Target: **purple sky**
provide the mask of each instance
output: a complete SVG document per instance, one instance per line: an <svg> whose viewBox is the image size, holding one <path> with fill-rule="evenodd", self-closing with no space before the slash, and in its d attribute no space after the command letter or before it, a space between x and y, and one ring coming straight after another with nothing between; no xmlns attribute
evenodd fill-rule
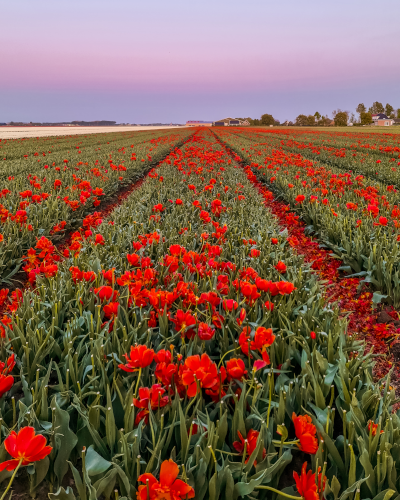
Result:
<svg viewBox="0 0 400 500"><path fill-rule="evenodd" d="M360 101L368 106L377 100L400 108L400 0L336 0L332 2L317 0L204 0L195 3L181 0L112 0L34 0L19 0L2 4L0 26L0 121L59 121L108 119L120 122L138 123L217 119L227 116L258 117L263 113L270 113L280 120L293 119L300 113L328 113L337 108L353 111Z"/></svg>

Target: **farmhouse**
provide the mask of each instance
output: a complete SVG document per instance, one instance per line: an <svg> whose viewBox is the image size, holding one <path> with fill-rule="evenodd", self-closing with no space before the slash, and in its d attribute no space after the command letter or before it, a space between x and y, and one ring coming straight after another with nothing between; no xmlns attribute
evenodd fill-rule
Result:
<svg viewBox="0 0 400 500"><path fill-rule="evenodd" d="M213 122L213 126L247 126L251 124L246 120L236 119L230 118L227 118Z"/></svg>
<svg viewBox="0 0 400 500"><path fill-rule="evenodd" d="M383 113L377 113L379 114L374 114L373 113L372 118L374 125L379 126L390 126L394 124L394 120L388 117Z"/></svg>
<svg viewBox="0 0 400 500"><path fill-rule="evenodd" d="M213 122L209 121L187 121L186 124L187 127L200 127L207 126L211 127L213 124Z"/></svg>

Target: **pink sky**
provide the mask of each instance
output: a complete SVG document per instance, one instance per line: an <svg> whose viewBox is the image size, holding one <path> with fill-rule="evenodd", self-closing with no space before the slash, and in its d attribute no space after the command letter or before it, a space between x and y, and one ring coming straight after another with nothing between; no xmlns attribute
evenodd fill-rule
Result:
<svg viewBox="0 0 400 500"><path fill-rule="evenodd" d="M204 0L200 5L179 1L148 0L139 4L126 0L111 2L89 0L60 3L53 0L21 1L2 6L3 27L0 31L0 121L31 120L108 119L133 122L160 121L184 121L188 119L215 119L226 114L257 117L268 111L279 119L293 119L298 112L313 113L317 110L325 114L338 107L353 110L361 100L368 105L378 99L399 108L400 51L398 18L400 7L398 0L340 0L330 3L313 0L282 0L278 3L265 0ZM377 18L385 11L385 28L378 27Z"/></svg>

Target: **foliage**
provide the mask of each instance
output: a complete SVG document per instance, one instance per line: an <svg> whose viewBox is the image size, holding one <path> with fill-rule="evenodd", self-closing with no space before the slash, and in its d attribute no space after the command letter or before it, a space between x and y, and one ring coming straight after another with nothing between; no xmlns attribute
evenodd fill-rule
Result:
<svg viewBox="0 0 400 500"><path fill-rule="evenodd" d="M272 115L268 114L264 114L261 116L260 123L262 125L267 125L267 126L276 124L275 123L275 120Z"/></svg>
<svg viewBox="0 0 400 500"><path fill-rule="evenodd" d="M3 443L11 431L30 427L47 438L51 453L27 468L32 497L44 481L49 485L51 500L110 498L115 488L124 498L147 498L146 478L150 480L149 493L178 484L197 499L276 499L299 492L312 498L347 499L360 488L362 498L381 499L400 494L400 418L391 408L396 401L389 379L377 382L372 379L373 355L359 342L346 334L346 324L338 309L325 302L322 283L293 248L286 235L264 203L274 196L264 184L265 180L282 193L299 213L326 227L328 232L343 237L353 218L339 231L330 218L339 196L353 198L337 167L335 178L342 181L328 188L329 205L309 202L307 183L314 177L327 183L331 178L322 166L282 148L294 148L293 142L264 130L220 130L217 136L210 129L165 138L164 156L137 188L108 217L90 212L62 250L43 237L30 250L27 269L30 285L23 291L0 294L7 314L3 318L0 372L14 378L12 387L0 397L2 462L9 458ZM280 481L286 470L293 472L293 457L309 463L313 472L297 468L291 487L282 489ZM74 477L74 489L65 486L68 469ZM371 228L385 234L385 226L369 226L365 231L371 239ZM174 470L167 485L166 462ZM2 471L0 478L7 485L10 472ZM376 221L369 213L364 223ZM289 175L296 189L288 188ZM56 265L51 274L43 269ZM289 219L296 225L294 212Z"/></svg>
<svg viewBox="0 0 400 500"><path fill-rule="evenodd" d="M342 126L342 127L347 125L348 116L346 112L338 112L335 116L334 118L335 126Z"/></svg>
<svg viewBox="0 0 400 500"><path fill-rule="evenodd" d="M366 111L366 106L362 103L361 103L357 106L356 111L358 114L359 112L360 118L363 113L366 113L367 109Z"/></svg>
<svg viewBox="0 0 400 500"><path fill-rule="evenodd" d="M311 126L315 125L315 116L311 115L308 116L304 115L299 115L296 119L296 120L295 124L299 126Z"/></svg>
<svg viewBox="0 0 400 500"><path fill-rule="evenodd" d="M394 107L387 103L385 107L385 114L389 117L394 117Z"/></svg>
<svg viewBox="0 0 400 500"><path fill-rule="evenodd" d="M238 153L252 163L264 178L271 181L275 191L285 198L319 236L339 257L368 283L372 284L385 295L388 302L396 305L400 304L400 283L398 278L400 271L399 226L398 194L394 184L399 174L395 165L400 147L392 143L376 147L368 143L369 154L364 153L367 145L361 142L354 144L355 135L344 134L342 142L336 147L325 144L326 136L321 133L305 133L304 142L293 140L293 131L278 130L274 132L257 131L247 132L238 130L227 135L228 144ZM350 136L349 148L342 147ZM389 136L385 141L393 141L395 136ZM351 172L344 167L351 164ZM250 155L255 155L256 163L252 160ZM344 164L342 158L348 158ZM298 196L304 197L301 202Z"/></svg>
<svg viewBox="0 0 400 500"><path fill-rule="evenodd" d="M362 112L360 115L360 120L362 125L368 125L372 123L373 122L371 113L367 112Z"/></svg>
<svg viewBox="0 0 400 500"><path fill-rule="evenodd" d="M373 103L373 105L369 108L368 112L369 112L372 114L384 113L385 111L383 104L377 101Z"/></svg>

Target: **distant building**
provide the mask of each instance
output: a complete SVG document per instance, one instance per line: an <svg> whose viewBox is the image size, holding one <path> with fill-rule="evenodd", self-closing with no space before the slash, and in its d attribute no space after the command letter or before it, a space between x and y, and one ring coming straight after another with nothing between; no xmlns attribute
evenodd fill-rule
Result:
<svg viewBox="0 0 400 500"><path fill-rule="evenodd" d="M372 114L372 119L374 122L378 120L384 119L388 119L387 115L383 113L378 113L376 114Z"/></svg>
<svg viewBox="0 0 400 500"><path fill-rule="evenodd" d="M390 126L394 124L395 122L394 120L388 117L383 113L377 113L379 114L374 114L373 113L372 118L374 125L379 126Z"/></svg>
<svg viewBox="0 0 400 500"><path fill-rule="evenodd" d="M187 121L186 124L187 127L201 127L206 126L210 127L214 124L213 123L212 121Z"/></svg>
<svg viewBox="0 0 400 500"><path fill-rule="evenodd" d="M251 124L246 120L236 119L230 118L227 118L213 122L213 126L247 126Z"/></svg>

